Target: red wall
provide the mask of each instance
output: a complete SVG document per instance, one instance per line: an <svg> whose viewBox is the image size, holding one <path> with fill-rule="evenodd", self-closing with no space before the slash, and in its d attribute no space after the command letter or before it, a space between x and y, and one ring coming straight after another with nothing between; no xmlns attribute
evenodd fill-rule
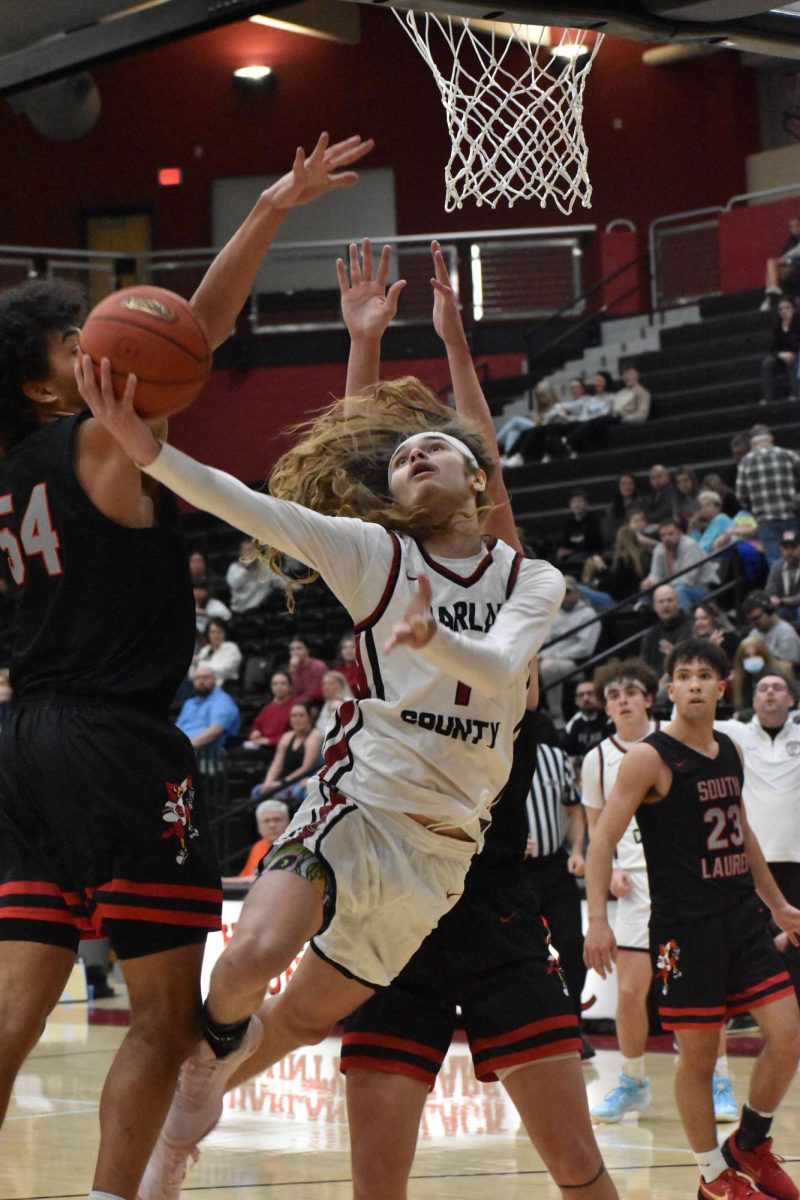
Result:
<svg viewBox="0 0 800 1200"><path fill-rule="evenodd" d="M200 398L188 409L170 420L170 440L181 449L248 482L265 479L275 459L291 444L281 431L311 416L334 397L342 394L345 372L343 364L314 366L258 368L244 374L231 371L215 371ZM427 359L384 364L383 376L416 375L436 393L449 384L449 376L446 359ZM484 359L491 378L522 372L522 359L516 355L497 355Z"/></svg>
<svg viewBox="0 0 800 1200"><path fill-rule="evenodd" d="M243 22L93 69L102 97L102 113L94 130L79 142L58 143L42 138L25 119L0 103L0 139L4 157L0 189L0 243L79 246L81 210L103 206L150 203L155 211L157 249L209 244L211 183L214 178L277 171L289 165L296 143L309 145L322 127L337 137L356 131L378 139L372 163L395 168L399 232L562 224L568 219L531 201L493 211L471 205L451 215L443 213L443 167L449 150L445 119L433 77L390 12L363 7L361 46L343 46ZM736 53L722 52L664 69L642 64L643 44L606 38L587 84L585 121L594 189L593 209L578 208L570 220L604 225L615 217L630 217L642 232L655 216L723 201L745 187L744 156L759 148L755 72L742 68ZM277 90L265 96L235 90L231 82L232 68L252 60L270 62L276 70ZM159 189L155 179L158 166L183 166L185 182L180 188Z"/></svg>
<svg viewBox="0 0 800 1200"><path fill-rule="evenodd" d="M800 214L800 200L795 198L773 203L736 208L721 215L719 221L719 254L721 291L728 292L764 286L766 258L777 256L788 235L787 222Z"/></svg>

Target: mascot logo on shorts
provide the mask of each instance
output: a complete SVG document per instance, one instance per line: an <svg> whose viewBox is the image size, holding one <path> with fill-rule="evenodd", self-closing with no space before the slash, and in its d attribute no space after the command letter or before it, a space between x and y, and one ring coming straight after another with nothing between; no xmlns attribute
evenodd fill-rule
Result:
<svg viewBox="0 0 800 1200"><path fill-rule="evenodd" d="M556 975L563 991L564 995L569 996L568 987L565 974L560 961L560 956L558 950L553 946L548 923L544 917L539 917L545 930L546 947L549 956L546 971L547 975Z"/></svg>
<svg viewBox="0 0 800 1200"><path fill-rule="evenodd" d="M659 946L659 953L657 961L657 969L656 976L662 981L662 994L666 996L670 979L679 979L682 974L678 966L681 950L673 938L666 943Z"/></svg>
<svg viewBox="0 0 800 1200"><path fill-rule="evenodd" d="M199 831L192 825L192 810L195 793L190 775L179 784L166 783L167 801L162 810L162 819L168 824L168 829L161 834L161 839L177 838L179 842L179 850L175 861L182 866L189 854L188 840L199 836Z"/></svg>

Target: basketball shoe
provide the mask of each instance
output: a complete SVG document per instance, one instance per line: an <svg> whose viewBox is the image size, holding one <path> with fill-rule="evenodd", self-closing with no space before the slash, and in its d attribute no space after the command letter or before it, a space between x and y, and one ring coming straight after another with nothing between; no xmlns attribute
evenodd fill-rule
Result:
<svg viewBox="0 0 800 1200"><path fill-rule="evenodd" d="M744 1151L736 1143L734 1132L723 1144L721 1148L724 1159L734 1169L748 1176L763 1193L778 1200L800 1200L800 1190L780 1165L783 1160L772 1152L772 1138L768 1138L751 1150Z"/></svg>
<svg viewBox="0 0 800 1200"><path fill-rule="evenodd" d="M263 1030L259 1018L252 1016L241 1047L223 1058L217 1058L205 1039L199 1042L181 1068L175 1093L158 1141L149 1161L138 1192L138 1200L179 1200L182 1183L191 1160L196 1163L199 1153L197 1143L216 1126L222 1113L224 1095L227 1083L238 1067L255 1052L261 1041Z"/></svg>
<svg viewBox="0 0 800 1200"><path fill-rule="evenodd" d="M707 1182L701 1178L700 1184L697 1195L699 1200L768 1200L766 1194L754 1187L748 1178L729 1167L714 1180Z"/></svg>
<svg viewBox="0 0 800 1200"><path fill-rule="evenodd" d="M596 1105L591 1110L591 1116L594 1120L609 1123L618 1122L627 1111L643 1112L651 1105L651 1091L649 1079L645 1078L641 1083L623 1072L619 1077L619 1083Z"/></svg>
<svg viewBox="0 0 800 1200"><path fill-rule="evenodd" d="M715 1121L719 1123L727 1123L739 1121L739 1108L733 1090L732 1081L729 1076L721 1075L715 1072L713 1078L712 1085Z"/></svg>

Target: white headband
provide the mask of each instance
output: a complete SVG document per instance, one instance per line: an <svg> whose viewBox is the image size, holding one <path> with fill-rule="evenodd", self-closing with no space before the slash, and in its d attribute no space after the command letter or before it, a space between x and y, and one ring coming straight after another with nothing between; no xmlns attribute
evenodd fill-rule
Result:
<svg viewBox="0 0 800 1200"><path fill-rule="evenodd" d="M395 459L400 450L412 444L416 444L425 439L436 438L447 442L460 453L461 453L473 470L480 469L474 454L463 441L447 433L430 430L408 435L395 449L390 459L388 467L388 477L391 482L392 468Z"/></svg>
<svg viewBox="0 0 800 1200"><path fill-rule="evenodd" d="M604 688L604 698L607 697L609 689L613 687L618 687L633 686L642 692L645 696L649 694L645 685L640 680L630 677L623 677L612 680L607 683Z"/></svg>

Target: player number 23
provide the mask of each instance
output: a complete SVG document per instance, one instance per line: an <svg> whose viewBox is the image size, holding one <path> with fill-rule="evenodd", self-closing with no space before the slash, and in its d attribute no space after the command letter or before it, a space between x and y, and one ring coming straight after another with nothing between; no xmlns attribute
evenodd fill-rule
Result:
<svg viewBox="0 0 800 1200"><path fill-rule="evenodd" d="M10 572L15 583L20 586L25 582L27 569L25 558L41 554L47 573L52 576L62 574L62 568L59 554L60 540L51 520L46 483L40 482L33 488L19 528L19 537L7 527L0 529L0 551L6 552ZM13 497L9 492L0 496L0 517L8 516L13 513Z"/></svg>
<svg viewBox="0 0 800 1200"><path fill-rule="evenodd" d="M711 807L704 812L703 819L705 823L711 827L707 836L707 848L711 851L725 850L732 846L739 847L743 844L744 838L740 817L740 811L738 805L730 805L727 810L720 807Z"/></svg>

